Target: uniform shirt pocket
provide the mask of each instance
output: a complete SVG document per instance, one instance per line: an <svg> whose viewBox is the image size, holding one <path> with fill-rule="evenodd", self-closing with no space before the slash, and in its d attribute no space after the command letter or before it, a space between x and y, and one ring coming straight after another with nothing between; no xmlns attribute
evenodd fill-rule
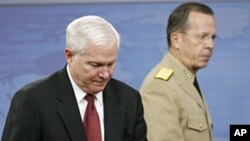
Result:
<svg viewBox="0 0 250 141"><path fill-rule="evenodd" d="M208 127L206 118L204 114L205 113L199 113L201 114L195 113L197 114L189 114L188 117L188 121L187 125L188 123L188 128L199 131L203 131L207 129Z"/></svg>

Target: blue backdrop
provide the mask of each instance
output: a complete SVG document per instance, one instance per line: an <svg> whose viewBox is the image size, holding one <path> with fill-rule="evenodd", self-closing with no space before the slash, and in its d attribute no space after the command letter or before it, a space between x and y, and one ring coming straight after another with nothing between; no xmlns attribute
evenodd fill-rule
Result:
<svg viewBox="0 0 250 141"><path fill-rule="evenodd" d="M11 6L0 6L0 88L1 92L0 97L0 137L3 128L11 99L14 93L24 85L32 81L48 75L61 68L65 65L64 49L65 47L65 28L70 21L81 16L86 15L93 14L102 16L115 25L121 35L122 39L118 62L116 69L115 77L125 82L138 89L148 71L158 62L167 50L167 46L165 32L165 28L169 14L179 3L175 3L129 3L117 4L113 3L105 4L85 4L57 5L33 5ZM250 124L250 112L248 108L250 107L250 87L249 83L250 73L249 74L250 66L250 37L250 2L232 3L221 2L219 3L207 3L215 11L219 38L216 42L216 46L213 57L209 65L206 69L201 70L198 74L200 85L205 95L213 119L215 140L218 141L229 141L229 124Z"/></svg>

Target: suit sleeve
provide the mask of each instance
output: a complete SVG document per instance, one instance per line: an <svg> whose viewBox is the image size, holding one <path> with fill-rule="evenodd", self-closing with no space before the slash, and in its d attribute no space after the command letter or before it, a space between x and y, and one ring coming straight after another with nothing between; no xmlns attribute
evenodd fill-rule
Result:
<svg viewBox="0 0 250 141"><path fill-rule="evenodd" d="M19 91L13 98L10 107L6 121L2 137L2 141L41 141L41 137L40 124L38 109L35 102L29 94L22 92L24 91Z"/></svg>
<svg viewBox="0 0 250 141"><path fill-rule="evenodd" d="M135 128L134 141L147 141L147 128L144 118L144 112L141 98L140 94L138 94L137 109L136 121Z"/></svg>

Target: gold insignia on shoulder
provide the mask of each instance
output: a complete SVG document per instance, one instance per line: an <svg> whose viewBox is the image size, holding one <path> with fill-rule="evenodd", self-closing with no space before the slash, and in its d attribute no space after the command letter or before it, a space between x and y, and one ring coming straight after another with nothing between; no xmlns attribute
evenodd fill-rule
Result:
<svg viewBox="0 0 250 141"><path fill-rule="evenodd" d="M174 71L172 69L168 68L160 68L160 70L155 74L154 78L162 79L167 81L172 75Z"/></svg>

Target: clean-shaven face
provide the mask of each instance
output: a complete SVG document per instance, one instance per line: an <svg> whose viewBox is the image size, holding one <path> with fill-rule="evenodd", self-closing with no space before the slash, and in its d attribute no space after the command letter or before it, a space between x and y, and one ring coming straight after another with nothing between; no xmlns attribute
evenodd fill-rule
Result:
<svg viewBox="0 0 250 141"><path fill-rule="evenodd" d="M84 53L80 55L74 55L71 57L67 59L67 60L72 77L76 83L84 92L92 94L95 94L99 92L104 90L105 87L109 81L112 77L117 59L118 49L115 43L112 42L104 44L101 46L97 46L93 44L89 45L86 49Z"/></svg>
<svg viewBox="0 0 250 141"><path fill-rule="evenodd" d="M214 47L214 39L216 36L216 26L214 16L196 12L191 12L188 19L190 27L189 29L182 34L182 42L180 48L180 59L186 67L192 71L194 70L194 72L201 68L203 68L207 66L210 59L212 55Z"/></svg>

